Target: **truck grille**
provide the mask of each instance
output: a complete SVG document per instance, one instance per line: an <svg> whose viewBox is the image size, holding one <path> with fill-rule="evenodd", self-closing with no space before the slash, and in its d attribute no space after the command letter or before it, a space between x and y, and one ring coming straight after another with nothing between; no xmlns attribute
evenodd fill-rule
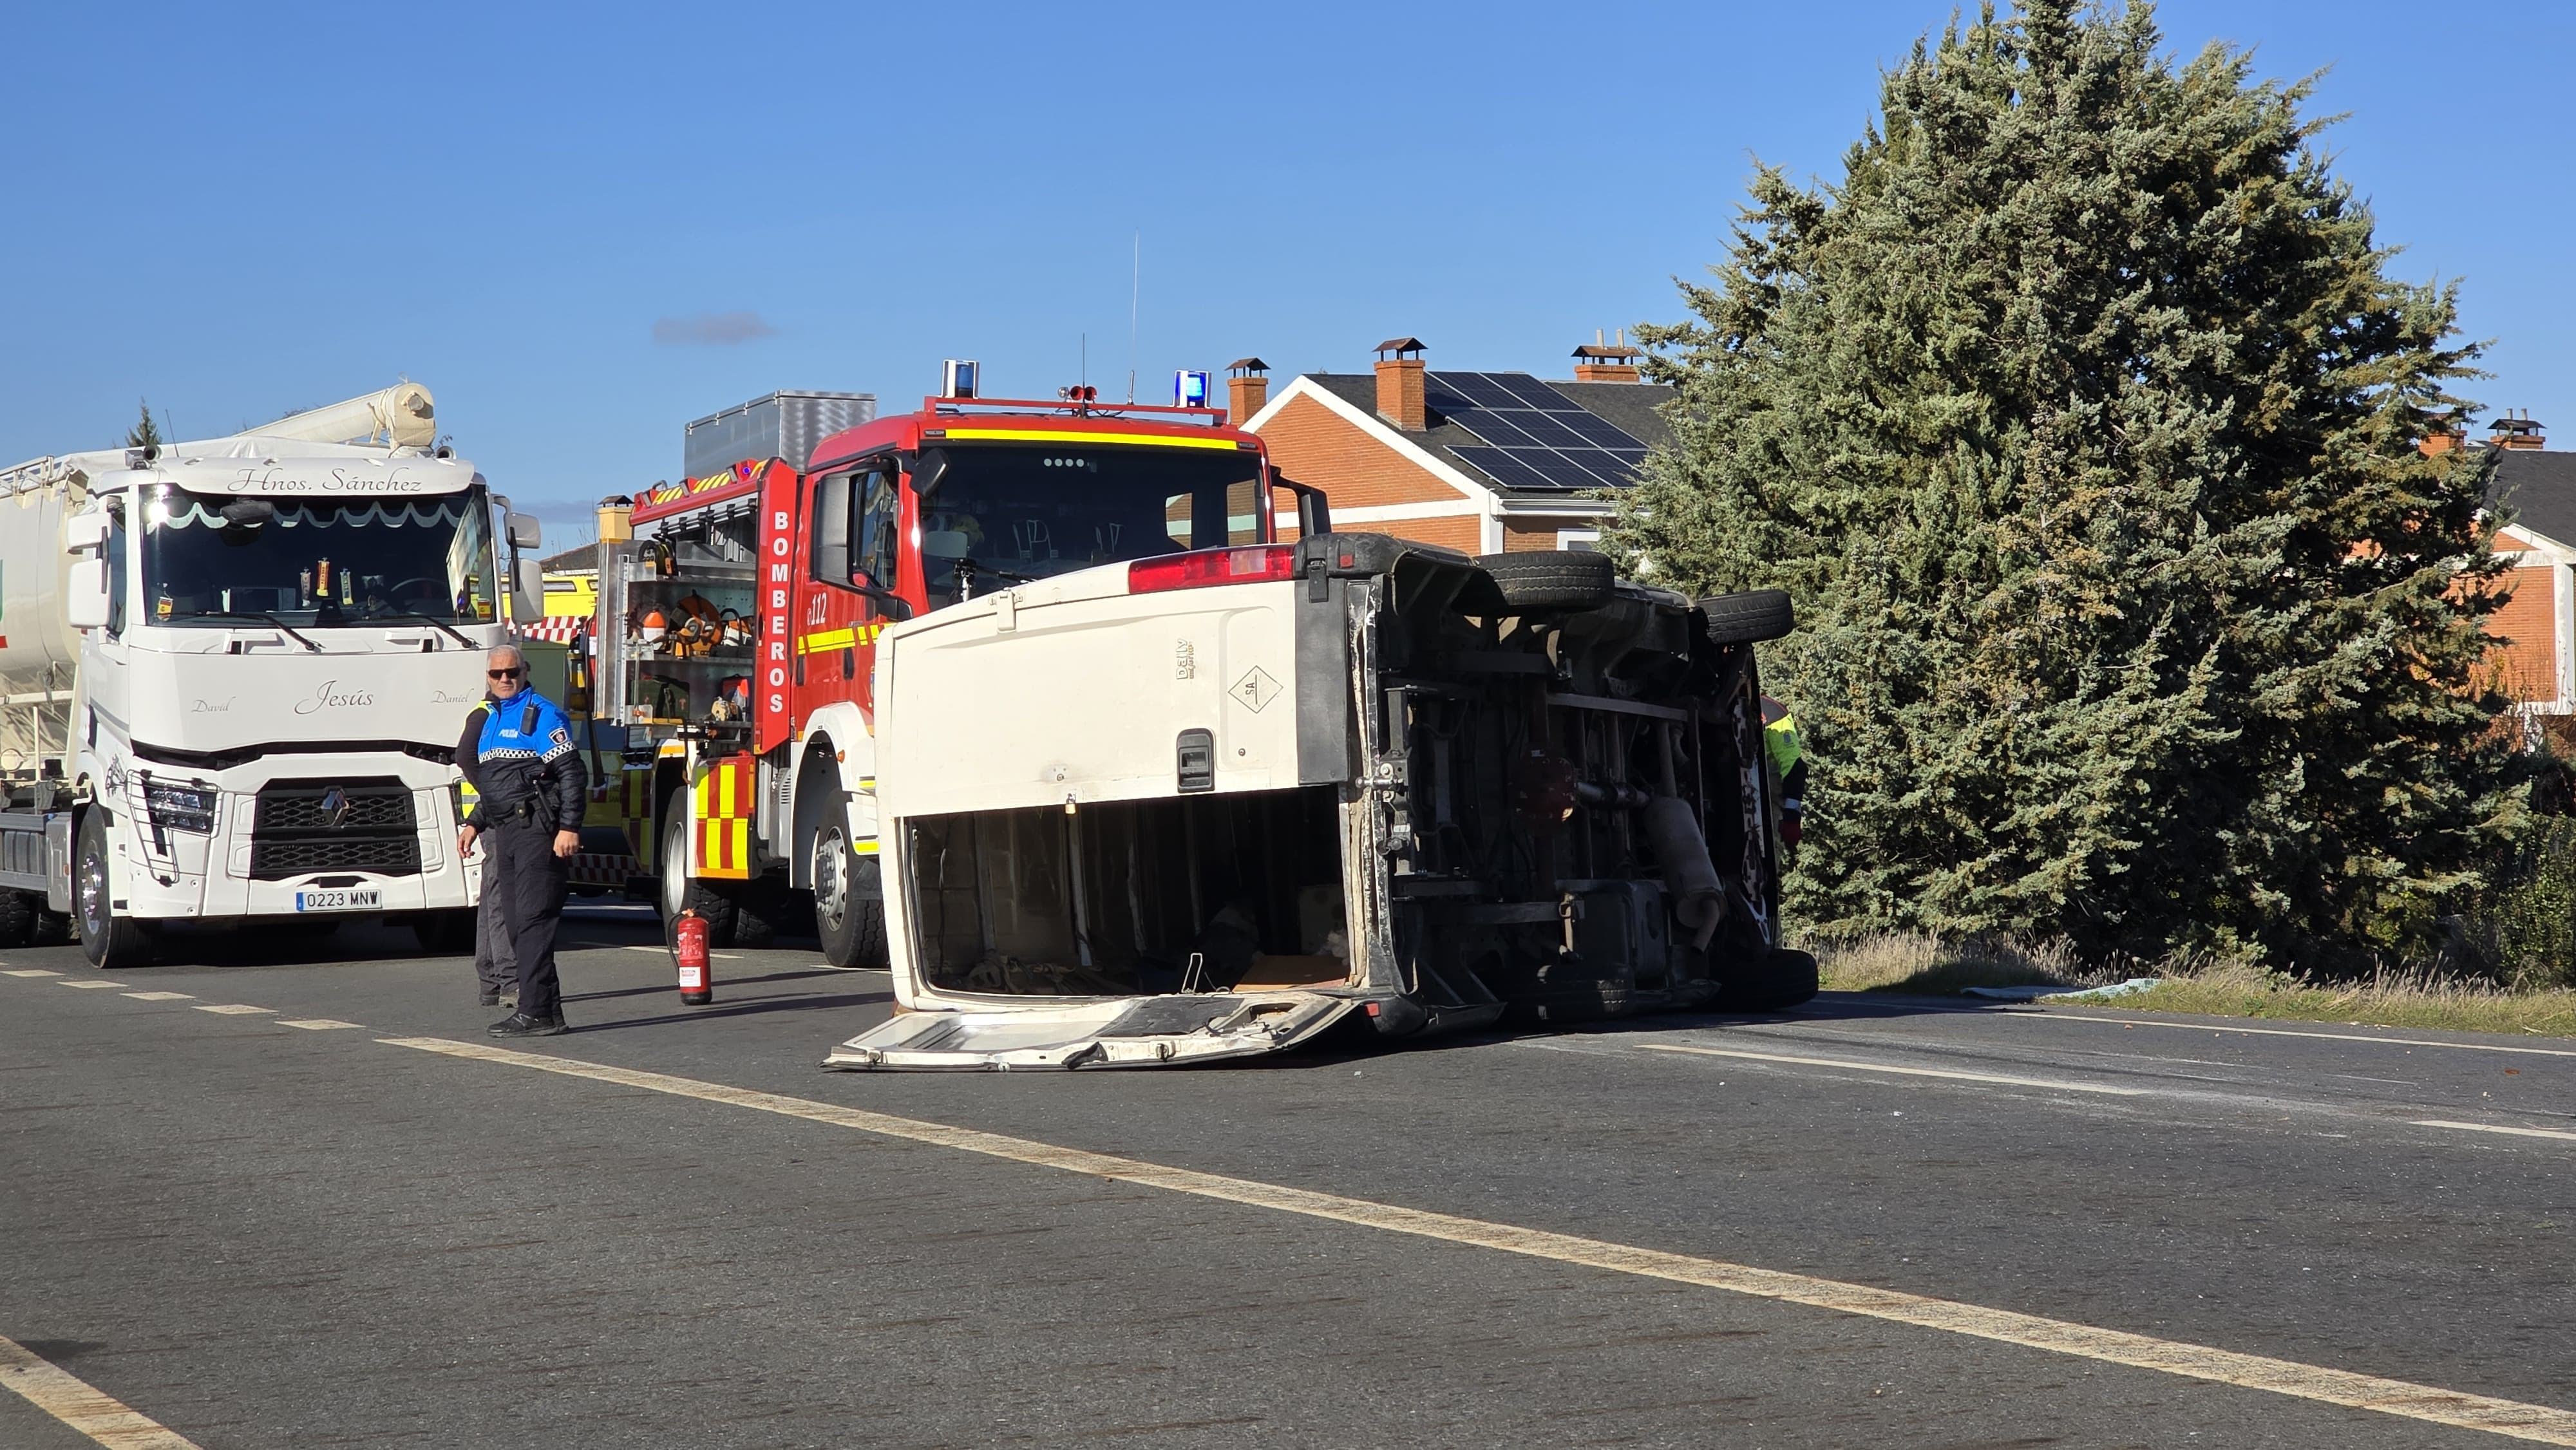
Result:
<svg viewBox="0 0 2576 1450"><path fill-rule="evenodd" d="M323 871L350 871L395 876L417 875L421 868L413 792L394 778L275 781L258 791L253 823L251 877L263 880L279 880Z"/></svg>

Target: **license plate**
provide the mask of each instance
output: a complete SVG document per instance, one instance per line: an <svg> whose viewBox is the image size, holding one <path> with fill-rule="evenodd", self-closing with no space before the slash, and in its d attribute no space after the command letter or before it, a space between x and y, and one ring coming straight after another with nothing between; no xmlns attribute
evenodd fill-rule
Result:
<svg viewBox="0 0 2576 1450"><path fill-rule="evenodd" d="M373 888L302 891L296 893L295 908L298 912L380 908L380 890Z"/></svg>

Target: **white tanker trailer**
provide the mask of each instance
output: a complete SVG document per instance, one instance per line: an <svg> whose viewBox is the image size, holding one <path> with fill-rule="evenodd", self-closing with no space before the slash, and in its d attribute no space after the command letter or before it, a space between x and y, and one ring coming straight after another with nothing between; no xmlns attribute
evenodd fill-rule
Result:
<svg viewBox="0 0 2576 1450"><path fill-rule="evenodd" d="M162 925L176 921L329 923L353 915L407 915L429 939L455 940L475 894L454 848L458 811L451 752L466 711L483 695L484 651L505 638L504 578L515 582L521 619L534 617L536 522L507 512L471 464L434 447L430 395L410 384L228 438L44 458L0 473L0 947L77 932L93 965L124 967L148 960ZM496 510L505 521L508 574L496 545Z"/></svg>

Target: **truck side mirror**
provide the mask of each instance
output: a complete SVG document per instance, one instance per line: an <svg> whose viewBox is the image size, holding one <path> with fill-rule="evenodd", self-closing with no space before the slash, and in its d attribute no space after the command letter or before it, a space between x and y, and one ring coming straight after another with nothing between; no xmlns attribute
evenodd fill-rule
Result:
<svg viewBox="0 0 2576 1450"><path fill-rule="evenodd" d="M933 448L922 452L915 461L912 482L916 498L925 501L933 495L950 466L950 456L945 450Z"/></svg>
<svg viewBox="0 0 2576 1450"><path fill-rule="evenodd" d="M872 576L863 571L852 574L852 583L862 595L876 603L887 616L899 622L913 618L913 613L909 602L890 589L876 583Z"/></svg>
<svg viewBox="0 0 2576 1450"><path fill-rule="evenodd" d="M64 523L64 546L67 552L75 553L103 548L110 526L109 517L102 509L73 516Z"/></svg>
<svg viewBox="0 0 2576 1450"><path fill-rule="evenodd" d="M542 573L536 560L521 558L512 561L513 620L523 627L544 617L545 609Z"/></svg>
<svg viewBox="0 0 2576 1450"><path fill-rule="evenodd" d="M66 620L71 627L81 629L102 628L109 622L110 600L107 563L102 557L91 557L78 560L70 567L65 605Z"/></svg>
<svg viewBox="0 0 2576 1450"><path fill-rule="evenodd" d="M1321 488L1297 482L1282 475L1273 474L1274 483L1291 491L1295 497L1301 537L1311 537L1332 532L1327 496Z"/></svg>
<svg viewBox="0 0 2576 1450"><path fill-rule="evenodd" d="M507 515L508 542L513 549L533 551L541 547L542 533L540 520L531 515L513 512Z"/></svg>

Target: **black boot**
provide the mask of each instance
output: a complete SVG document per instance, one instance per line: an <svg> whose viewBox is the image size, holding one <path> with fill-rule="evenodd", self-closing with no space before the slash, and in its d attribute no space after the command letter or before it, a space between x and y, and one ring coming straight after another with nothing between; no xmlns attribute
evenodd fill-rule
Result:
<svg viewBox="0 0 2576 1450"><path fill-rule="evenodd" d="M531 1017L522 1012L514 1012L512 1016L492 1025L488 1030L490 1036L505 1038L564 1035L569 1029L560 1016L545 1018Z"/></svg>

